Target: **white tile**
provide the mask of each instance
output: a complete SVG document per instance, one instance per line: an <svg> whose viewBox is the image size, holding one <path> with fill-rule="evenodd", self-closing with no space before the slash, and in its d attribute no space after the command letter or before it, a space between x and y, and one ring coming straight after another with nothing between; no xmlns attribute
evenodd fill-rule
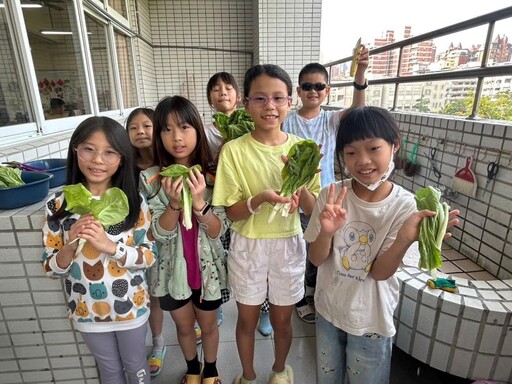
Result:
<svg viewBox="0 0 512 384"><path fill-rule="evenodd" d="M489 289L493 288L485 281L482 281L476 280L475 281L471 281L470 284L475 286L476 288L483 289Z"/></svg>
<svg viewBox="0 0 512 384"><path fill-rule="evenodd" d="M36 383L47 382L51 382L55 379L52 377L52 373L49 369L49 365L48 367L44 367L48 370L29 371L23 371L22 373L24 382L29 383L38 382ZM29 366L32 368L32 365Z"/></svg>
<svg viewBox="0 0 512 384"><path fill-rule="evenodd" d="M436 310L427 306L421 305L419 311L417 323L416 330L430 337L433 333L433 329L436 312Z"/></svg>
<svg viewBox="0 0 512 384"><path fill-rule="evenodd" d="M500 340L503 329L501 326L497 326L486 324L484 327L484 329L480 343L480 346L477 346L477 350L481 353L485 353L494 354L497 352L497 348Z"/></svg>
<svg viewBox="0 0 512 384"><path fill-rule="evenodd" d="M424 336L418 333L416 333L414 338L414 342L412 348L412 356L413 356L417 359L424 362L427 361L427 357L430 346L431 341L434 341L430 338Z"/></svg>
<svg viewBox="0 0 512 384"><path fill-rule="evenodd" d="M467 377L467 375L471 365L471 360L472 352L464 351L459 349L455 349L451 366L448 368L448 372L454 375L462 377Z"/></svg>
<svg viewBox="0 0 512 384"><path fill-rule="evenodd" d="M463 296L476 297L474 298L479 297L477 292L475 289L471 288L467 288L459 286L458 289L458 293Z"/></svg>
<svg viewBox="0 0 512 384"><path fill-rule="evenodd" d="M497 363L496 368L492 375L491 374L490 379L502 382L507 382L512 375L512 357L500 356Z"/></svg>
<svg viewBox="0 0 512 384"><path fill-rule="evenodd" d="M491 377L491 371L494 360L494 355L485 355L478 352L476 360L474 364L473 369L474 374L478 377L484 377L486 378Z"/></svg>
<svg viewBox="0 0 512 384"><path fill-rule="evenodd" d="M451 346L444 344L435 341L434 344L431 357L429 364L432 367L444 372L446 370L449 359Z"/></svg>
<svg viewBox="0 0 512 384"><path fill-rule="evenodd" d="M496 292L492 291L480 290L479 292L483 299L488 300L499 300L500 298L500 297Z"/></svg>
<svg viewBox="0 0 512 384"><path fill-rule="evenodd" d="M41 345L39 346L31 346L15 347L15 352L17 357L20 358L28 358L41 357L46 355L45 346Z"/></svg>
<svg viewBox="0 0 512 384"><path fill-rule="evenodd" d="M437 324L437 331L435 337L438 341L452 343L454 339L455 334L455 330L457 323L457 318L440 312Z"/></svg>
<svg viewBox="0 0 512 384"><path fill-rule="evenodd" d="M444 292L443 297L442 310L443 312L457 316L459 312L460 308L461 301L461 297L460 295L448 292Z"/></svg>
<svg viewBox="0 0 512 384"><path fill-rule="evenodd" d="M488 281L489 286L490 285L497 290L508 289L510 289L510 287L508 286L503 282L499 280L490 280L492 281Z"/></svg>
<svg viewBox="0 0 512 384"><path fill-rule="evenodd" d="M478 333L480 327L480 323L464 319L461 323L456 342L457 347L460 347L465 349L474 350Z"/></svg>
<svg viewBox="0 0 512 384"><path fill-rule="evenodd" d="M414 319L416 308L416 302L406 297L403 297L401 308L400 317L399 321L404 324L411 328L413 328Z"/></svg>
<svg viewBox="0 0 512 384"><path fill-rule="evenodd" d="M42 344L44 341L41 333L32 333L28 334L10 334L10 337L14 346L31 345Z"/></svg>
<svg viewBox="0 0 512 384"><path fill-rule="evenodd" d="M504 299L508 301L512 301L512 291L510 290L501 290L503 291L498 291L499 296L503 297Z"/></svg>
<svg viewBox="0 0 512 384"><path fill-rule="evenodd" d="M407 353L409 353L410 349L410 345L412 332L411 328L407 327L403 324L399 323L397 327L397 332L395 336L395 343L399 348Z"/></svg>
<svg viewBox="0 0 512 384"><path fill-rule="evenodd" d="M443 292L442 290L436 289L432 289L428 287L426 287L424 291L422 293L422 303L428 306L433 308L437 308L439 297Z"/></svg>
<svg viewBox="0 0 512 384"><path fill-rule="evenodd" d="M418 292L424 289L425 287L425 283L416 279L412 279L404 283L404 292L408 297L413 299L417 299L418 295Z"/></svg>

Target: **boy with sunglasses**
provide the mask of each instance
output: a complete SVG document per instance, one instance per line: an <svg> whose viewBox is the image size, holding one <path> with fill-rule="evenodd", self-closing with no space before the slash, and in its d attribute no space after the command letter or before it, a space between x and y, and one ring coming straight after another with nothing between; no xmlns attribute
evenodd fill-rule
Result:
<svg viewBox="0 0 512 384"><path fill-rule="evenodd" d="M289 113L282 125L282 131L307 139L311 139L322 146L321 151L323 155L320 165L321 169L321 188L335 182L334 163L335 144L338 124L346 109L327 111L322 109L321 105L329 94L331 88L327 85L328 79L328 73L324 66L318 63L311 63L304 66L299 74L299 85L297 89L298 96L302 102L302 106L298 109ZM306 263L305 281L306 285L305 297L296 304L297 313L302 320L308 323L315 323L314 295L317 269L308 259ZM368 49L362 44L359 54L357 71L354 78L354 90L352 106L365 105L365 90L368 85L365 76L369 58ZM300 213L302 228L305 232L310 217Z"/></svg>

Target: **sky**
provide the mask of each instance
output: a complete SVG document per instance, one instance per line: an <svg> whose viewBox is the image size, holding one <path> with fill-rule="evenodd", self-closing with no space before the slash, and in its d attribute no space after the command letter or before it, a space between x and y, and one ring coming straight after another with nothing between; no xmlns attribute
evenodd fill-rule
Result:
<svg viewBox="0 0 512 384"><path fill-rule="evenodd" d="M429 0L420 2L412 0L353 0L349 1L335 0L322 0L322 21L320 51L320 62L325 63L343 58L351 55L357 39L361 36L363 44L373 42L375 37L384 37L387 30L394 30L396 39L401 41L405 26L411 26L413 36L415 36L511 6L511 0L481 0L476 3L458 0ZM481 27L456 36L447 37L434 41L438 48L445 50L452 39L456 43L461 42L465 48L474 43L484 43L486 30ZM512 17L497 23L494 30L494 37L499 33L507 35L512 42Z"/></svg>

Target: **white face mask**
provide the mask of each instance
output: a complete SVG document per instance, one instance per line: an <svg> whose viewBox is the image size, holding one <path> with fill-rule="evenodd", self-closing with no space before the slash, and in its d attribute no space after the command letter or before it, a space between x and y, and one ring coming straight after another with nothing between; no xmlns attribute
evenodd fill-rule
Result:
<svg viewBox="0 0 512 384"><path fill-rule="evenodd" d="M359 180L353 175L351 175L353 179L354 179L360 184L368 189L368 190L373 191L376 189L387 180L393 171L395 166L393 159L394 157L394 145L392 145L391 156L391 158L388 167L386 171L376 183L370 184L369 185L364 183ZM350 176L350 173L347 168L345 168L346 173Z"/></svg>

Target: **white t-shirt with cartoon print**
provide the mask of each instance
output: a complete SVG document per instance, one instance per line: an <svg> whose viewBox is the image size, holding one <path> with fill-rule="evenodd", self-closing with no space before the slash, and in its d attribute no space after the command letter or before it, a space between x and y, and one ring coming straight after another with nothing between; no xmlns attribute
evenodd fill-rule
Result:
<svg viewBox="0 0 512 384"><path fill-rule="evenodd" d="M350 179L343 182L337 182L334 197L338 196L343 184L349 188L342 203L348 214L348 219L344 226L334 235L331 253L318 269L317 282L315 294L315 308L321 315L335 326L350 334L358 336L368 333L376 333L389 338L396 332L393 320L393 313L397 305L399 296L399 284L395 275L384 281L375 281L369 273L373 260L388 249L395 240L398 230L406 219L417 210L413 194L394 184L391 194L380 202L370 203L359 199L352 189ZM320 192L307 229L304 234L304 239L312 243L317 237L320 230L319 215L328 198L329 186ZM419 259L418 245L416 241L409 249L403 259L403 264L417 267Z"/></svg>

